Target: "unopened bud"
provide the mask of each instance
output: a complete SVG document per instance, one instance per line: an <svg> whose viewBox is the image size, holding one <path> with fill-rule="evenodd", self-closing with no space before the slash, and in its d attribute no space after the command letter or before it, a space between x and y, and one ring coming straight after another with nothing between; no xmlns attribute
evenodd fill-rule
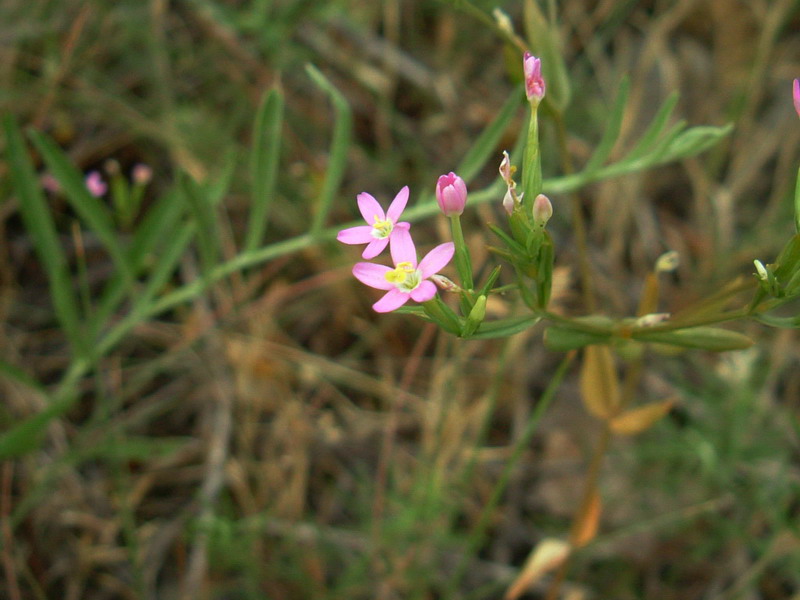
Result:
<svg viewBox="0 0 800 600"><path fill-rule="evenodd" d="M794 79L793 84L793 97L794 107L799 117L800 115L800 79Z"/></svg>
<svg viewBox="0 0 800 600"><path fill-rule="evenodd" d="M670 313L652 313L650 314L644 315L636 319L635 326L640 327L651 327L655 325L659 324L667 320L671 316Z"/></svg>
<svg viewBox="0 0 800 600"><path fill-rule="evenodd" d="M132 174L132 179L135 184L140 185L146 185L151 181L153 173L151 167L142 163L138 163L133 167Z"/></svg>
<svg viewBox="0 0 800 600"><path fill-rule="evenodd" d="M462 336L467 337L473 334L484 320L486 312L487 299L485 295L480 295L477 299L466 319L462 333Z"/></svg>
<svg viewBox="0 0 800 600"><path fill-rule="evenodd" d="M448 278L442 275L438 274L430 275L430 278L438 287L444 291L457 293L462 291L462 288Z"/></svg>
<svg viewBox="0 0 800 600"><path fill-rule="evenodd" d="M545 95L545 83L541 73L541 60L527 52L524 55L523 68L524 66L525 89L528 100L532 105L537 106Z"/></svg>
<svg viewBox="0 0 800 600"><path fill-rule="evenodd" d="M449 174L440 176L437 182L436 189L436 197L440 208L445 216L454 216L462 214L467 200L467 190L466 185L462 178L451 171Z"/></svg>
<svg viewBox="0 0 800 600"><path fill-rule="evenodd" d="M502 204L504 209L510 215L512 214L515 206L515 201L513 192L511 187L509 187L504 197Z"/></svg>
<svg viewBox="0 0 800 600"><path fill-rule="evenodd" d="M535 197L533 208L533 214L534 224L544 227L553 214L553 207L548 197L543 194L540 194Z"/></svg>
<svg viewBox="0 0 800 600"><path fill-rule="evenodd" d="M766 268L761 261L756 259L754 262L755 268L756 266L757 275L761 281L768 282L770 278L769 279L769 274Z"/></svg>
<svg viewBox="0 0 800 600"><path fill-rule="evenodd" d="M678 252L674 251L668 251L660 256L656 261L655 270L657 273L664 272L672 272L679 266L680 258Z"/></svg>

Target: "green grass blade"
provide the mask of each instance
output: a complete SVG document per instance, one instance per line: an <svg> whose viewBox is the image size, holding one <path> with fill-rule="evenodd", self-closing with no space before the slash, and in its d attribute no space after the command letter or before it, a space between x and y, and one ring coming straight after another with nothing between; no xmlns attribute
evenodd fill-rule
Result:
<svg viewBox="0 0 800 600"><path fill-rule="evenodd" d="M647 129L636 144L626 156L626 160L632 160L637 159L648 152L656 142L663 132L666 126L667 122L679 99L679 93L673 92L662 105L656 115L651 122Z"/></svg>
<svg viewBox="0 0 800 600"><path fill-rule="evenodd" d="M281 143L281 134L284 110L284 97L278 88L272 88L263 98L257 114L253 131L253 143L251 167L252 201L243 250L248 251L256 249L262 242L266 230L270 207L274 201Z"/></svg>
<svg viewBox="0 0 800 600"><path fill-rule="evenodd" d="M48 168L60 183L69 203L89 228L94 232L105 247L115 266L120 272L129 287L133 285L133 277L126 253L119 242L119 236L110 213L101 200L91 195L85 185L83 175L73 166L66 155L51 139L37 131L31 131L30 136L34 144L41 154Z"/></svg>
<svg viewBox="0 0 800 600"><path fill-rule="evenodd" d="M55 314L76 354L85 355L87 349L76 294L72 287L72 279L66 256L59 241L57 231L48 206L43 195L29 157L21 131L12 117L5 117L4 124L11 180L19 200L20 213L27 231L31 237L38 256L44 266L48 278Z"/></svg>
<svg viewBox="0 0 800 600"><path fill-rule="evenodd" d="M353 123L352 112L345 98L319 70L309 63L306 67L307 73L318 87L323 91L328 94L334 106L335 118L334 128L330 150L328 167L310 230L311 236L315 238L322 230L345 172L348 153L351 142Z"/></svg>
<svg viewBox="0 0 800 600"><path fill-rule="evenodd" d="M456 173L469 183L481 170L486 163L496 151L498 143L508 127L522 102L522 94L516 89L509 97L494 119L480 134L470 149L459 164ZM502 159L498 154L496 160L498 168Z"/></svg>
<svg viewBox="0 0 800 600"><path fill-rule="evenodd" d="M189 213L196 225L199 233L197 246L199 251L204 275L209 273L215 266L219 252L219 234L214 209L210 199L203 188L188 176L182 176L180 184L181 195L185 202Z"/></svg>
<svg viewBox="0 0 800 600"><path fill-rule="evenodd" d="M147 265L149 258L153 256L162 240L171 240L180 218L184 213L184 208L178 197L178 191L172 190L164 195L149 209L136 229L128 251L130 263L135 276L139 276ZM96 339L124 298L125 288L123 279L119 274L115 274L106 285L95 310L91 330L91 339Z"/></svg>
<svg viewBox="0 0 800 600"><path fill-rule="evenodd" d="M630 88L630 80L626 75L620 83L619 90L616 99L601 140L592 156L584 168L584 172L590 173L596 170L606 161L618 139L620 132L625 108L627 104Z"/></svg>

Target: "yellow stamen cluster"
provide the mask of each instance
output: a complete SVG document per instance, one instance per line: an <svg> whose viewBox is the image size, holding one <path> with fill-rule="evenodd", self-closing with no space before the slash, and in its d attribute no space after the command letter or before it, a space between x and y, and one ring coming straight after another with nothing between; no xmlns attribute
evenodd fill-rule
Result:
<svg viewBox="0 0 800 600"><path fill-rule="evenodd" d="M420 278L417 270L411 262L402 262L397 264L395 269L387 272L385 275L385 279L403 291L410 291L416 288L420 282Z"/></svg>
<svg viewBox="0 0 800 600"><path fill-rule="evenodd" d="M378 215L374 215L374 222L372 232L373 237L380 239L385 238L390 235L393 229L393 222L389 219L385 219L381 220Z"/></svg>

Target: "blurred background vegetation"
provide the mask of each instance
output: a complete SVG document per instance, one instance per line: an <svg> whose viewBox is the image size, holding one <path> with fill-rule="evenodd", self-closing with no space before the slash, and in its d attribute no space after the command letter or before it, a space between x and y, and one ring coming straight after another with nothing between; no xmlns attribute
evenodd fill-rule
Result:
<svg viewBox="0 0 800 600"><path fill-rule="evenodd" d="M505 47L490 14L499 5L523 35L523 1L314 0L5 0L0 8L0 109L7 117L0 171L0 533L3 598L414 599L500 599L537 541L567 531L596 425L580 406L572 367L549 404L547 390L563 357L543 350L537 328L505 341L459 341L404 315L377 316L369 308L375 297L349 275L358 251L306 232L355 219L355 194L367 190L385 203L406 183L414 201L430 197L438 175L454 169L518 88L518 54ZM670 311L773 258L792 229L791 206L800 134L789 91L800 70L800 3L795 0L563 0L542 5L555 12L573 92L566 114L570 154L580 166L597 143L623 74L632 79L622 138L635 140L670 92L681 92L676 114L693 125L733 123L731 136L698 158L593 185L583 191L596 282L606 314L631 315L642 276L664 250L678 250L683 263L666 287L662 310ZM747 327L756 349L719 356L698 352L650 359L642 397L680 399L671 416L640 437L615 443L604 471L601 534L578 554L568 577L568 598L800 599L800 350L795 333ZM96 169L123 186L138 163L154 171L138 213L121 220L110 202L88 204L69 179ZM568 202L554 194L558 279L554 308L578 315ZM498 202L468 209L464 224L478 266L487 264L485 222L503 222ZM469 185L475 191L496 182L501 150L512 148L525 119L520 108ZM247 242L262 189L271 190L258 245L275 249L264 254ZM418 224L432 245L447 235L441 218ZM562 174L554 151L544 150L545 177ZM62 191L41 193L41 176L60 175ZM274 184L260 180L260 159L277 168ZM267 115L277 134L263 139L256 115ZM555 139L545 114L542 143ZM509 310L500 298L489 310L498 316Z"/></svg>

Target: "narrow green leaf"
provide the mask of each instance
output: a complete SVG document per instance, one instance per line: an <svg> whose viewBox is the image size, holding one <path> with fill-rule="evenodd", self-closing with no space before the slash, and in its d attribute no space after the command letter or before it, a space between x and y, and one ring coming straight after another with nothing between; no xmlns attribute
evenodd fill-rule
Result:
<svg viewBox="0 0 800 600"><path fill-rule="evenodd" d="M316 85L329 96L333 104L335 113L334 128L329 154L329 161L320 196L309 232L314 239L322 231L345 172L353 125L352 112L345 98L331 82L313 65L308 64L305 69Z"/></svg>
<svg viewBox="0 0 800 600"><path fill-rule="evenodd" d="M517 112L522 101L522 94L512 93L490 124L480 133L470 149L458 165L456 172L468 183L481 171L488 160L497 153L497 146ZM498 155L497 165L499 166L501 159Z"/></svg>
<svg viewBox="0 0 800 600"><path fill-rule="evenodd" d="M564 352L581 348L591 345L605 344L609 344L611 340L611 335L596 334L556 325L550 327L545 330L543 340L546 347L551 350Z"/></svg>
<svg viewBox="0 0 800 600"><path fill-rule="evenodd" d="M666 126L667 122L679 99L679 93L673 92L664 102L644 133L640 138L636 144L626 156L624 160L635 160L648 153L651 148L662 134Z"/></svg>
<svg viewBox="0 0 800 600"><path fill-rule="evenodd" d="M537 315L526 315L528 316L510 318L494 321L485 321L481 323L477 331L470 336L470 339L486 339L506 337L519 333L531 327L540 321L541 317Z"/></svg>
<svg viewBox="0 0 800 600"><path fill-rule="evenodd" d="M204 275L208 274L216 265L217 258L219 254L219 236L214 208L204 189L187 175L181 178L180 186L188 211L196 225L199 233L197 242Z"/></svg>
<svg viewBox="0 0 800 600"><path fill-rule="evenodd" d="M44 388L38 381L18 367L2 360L0 360L0 373L11 379L15 380L20 383L40 393L44 393Z"/></svg>
<svg viewBox="0 0 800 600"><path fill-rule="evenodd" d="M21 131L12 117L7 116L4 121L6 137L6 152L9 164L11 180L19 200L19 206L22 219L47 274L55 314L76 354L85 355L87 349L76 296L72 286L72 279L65 254L59 241L57 231L48 206L43 195L29 157Z"/></svg>
<svg viewBox="0 0 800 600"><path fill-rule="evenodd" d="M135 230L129 249L129 260L135 276L139 276L146 268L149 259L154 259L154 254L160 251L159 244L167 246L174 240L179 218L184 214L184 203L181 202L177 191L173 189L164 194L147 212ZM90 325L91 334L90 339L96 339L124 298L124 282L119 274L114 274L105 286L93 315ZM189 227L188 223L181 226Z"/></svg>
<svg viewBox="0 0 800 600"><path fill-rule="evenodd" d="M122 275L128 287L133 285L133 277L127 255L119 241L119 236L112 217L103 202L90 194L85 184L83 174L75 168L60 148L48 137L36 131L30 131L30 137L42 156L48 168L59 182L69 203L84 222L104 245L116 268Z"/></svg>
<svg viewBox="0 0 800 600"><path fill-rule="evenodd" d="M275 86L263 96L256 118L253 130L253 144L251 166L252 201L244 245L245 252L254 250L262 243L269 215L269 211L274 199L279 162L284 108L284 98L280 90Z"/></svg>
<svg viewBox="0 0 800 600"><path fill-rule="evenodd" d="M723 127L705 126L694 127L684 132L675 138L670 144L666 150L666 155L660 160L665 161L676 160L696 155L706 150L717 143L732 131L733 125L729 124Z"/></svg>
<svg viewBox="0 0 800 600"><path fill-rule="evenodd" d="M630 80L626 75L620 83L616 99L614 105L608 118L607 124L602 137L595 151L583 170L588 173L595 171L598 168L606 161L618 139L621 129L625 109L628 100L630 88Z"/></svg>
<svg viewBox="0 0 800 600"><path fill-rule="evenodd" d="M753 341L745 335L721 328L700 326L679 330L658 332L634 331L631 337L639 341L652 342L673 345L681 347L717 351L724 351L748 348L753 345Z"/></svg>

